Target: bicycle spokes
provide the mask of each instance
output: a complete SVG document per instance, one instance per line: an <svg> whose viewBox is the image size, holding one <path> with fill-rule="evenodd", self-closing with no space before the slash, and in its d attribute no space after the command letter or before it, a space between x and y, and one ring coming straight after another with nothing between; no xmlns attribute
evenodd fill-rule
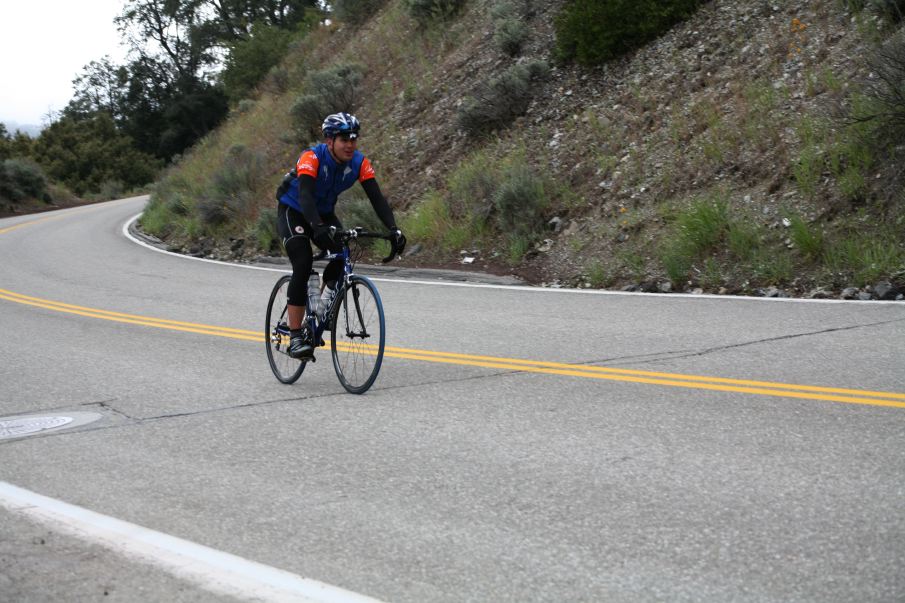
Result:
<svg viewBox="0 0 905 603"><path fill-rule="evenodd" d="M353 276L338 300L339 306L334 315L336 319L331 339L331 350L336 373L344 387L352 393L363 393L372 385L378 374L382 360L385 335L385 324L382 305L375 286L365 277Z"/></svg>

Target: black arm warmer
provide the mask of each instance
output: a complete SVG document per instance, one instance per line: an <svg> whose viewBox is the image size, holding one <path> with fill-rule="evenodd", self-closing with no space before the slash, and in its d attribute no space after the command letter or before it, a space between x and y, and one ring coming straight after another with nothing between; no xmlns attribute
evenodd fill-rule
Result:
<svg viewBox="0 0 905 603"><path fill-rule="evenodd" d="M298 177L299 195L299 204L302 210L303 215L310 225L314 227L322 223L316 205L314 194L316 182L314 178L308 175L302 175Z"/></svg>
<svg viewBox="0 0 905 603"><path fill-rule="evenodd" d="M390 230L394 230L397 228L393 213L387 201L383 195L375 178L371 178L362 182L362 186L375 212L386 227Z"/></svg>

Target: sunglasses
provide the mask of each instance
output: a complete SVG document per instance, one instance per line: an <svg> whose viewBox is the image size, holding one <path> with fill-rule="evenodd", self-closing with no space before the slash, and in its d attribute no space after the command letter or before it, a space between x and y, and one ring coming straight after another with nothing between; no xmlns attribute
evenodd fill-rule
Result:
<svg viewBox="0 0 905 603"><path fill-rule="evenodd" d="M345 142L355 141L358 137L358 133L343 133L336 135L339 139Z"/></svg>

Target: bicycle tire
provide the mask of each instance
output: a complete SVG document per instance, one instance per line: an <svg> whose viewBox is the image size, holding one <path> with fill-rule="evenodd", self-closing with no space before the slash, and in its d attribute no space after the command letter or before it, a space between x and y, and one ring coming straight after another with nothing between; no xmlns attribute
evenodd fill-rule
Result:
<svg viewBox="0 0 905 603"><path fill-rule="evenodd" d="M279 279L272 290L267 307L264 336L268 360L274 376L281 382L285 384L291 384L298 380L305 368L306 363L290 357L288 353L289 339L287 323L287 299L290 276L286 275Z"/></svg>
<svg viewBox="0 0 905 603"><path fill-rule="evenodd" d="M372 386L380 370L384 353L385 339L385 318L381 300L375 285L366 277L354 275L349 283L338 294L339 298L334 305L330 316L331 326L331 352L335 371L340 382L347 391L354 394L362 394Z"/></svg>

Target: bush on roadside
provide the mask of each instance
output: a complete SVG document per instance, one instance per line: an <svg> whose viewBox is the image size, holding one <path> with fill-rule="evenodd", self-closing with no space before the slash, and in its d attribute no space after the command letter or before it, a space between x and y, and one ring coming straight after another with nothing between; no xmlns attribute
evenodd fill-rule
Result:
<svg viewBox="0 0 905 603"><path fill-rule="evenodd" d="M334 14L338 20L345 22L357 27L362 25L375 15L383 6L387 0L334 0L332 3Z"/></svg>
<svg viewBox="0 0 905 603"><path fill-rule="evenodd" d="M363 76L363 68L356 64L342 64L330 68L314 72L307 76L303 85L306 94L299 97L290 110L291 116L296 129L299 141L305 143L322 138L320 128L324 118L331 113L340 112L354 113L357 87Z"/></svg>
<svg viewBox="0 0 905 603"><path fill-rule="evenodd" d="M272 207L267 207L260 210L258 217L254 223L253 231L253 235L258 244L258 247L265 253L273 254L280 251L280 239L276 228L277 218L277 210Z"/></svg>
<svg viewBox="0 0 905 603"><path fill-rule="evenodd" d="M574 59L583 64L595 65L619 56L660 36L675 24L690 17L704 0L569 0L556 19L555 23L557 38L557 55L564 60Z"/></svg>
<svg viewBox="0 0 905 603"><path fill-rule="evenodd" d="M228 151L221 165L214 169L208 186L197 205L198 216L205 227L214 227L240 219L248 219L257 206L253 192L259 190L263 179L269 175L264 158L261 153L240 145L234 145Z"/></svg>
<svg viewBox="0 0 905 603"><path fill-rule="evenodd" d="M18 158L5 159L0 165L0 197L12 201L20 201L28 199L35 199L47 202L51 201L47 187L47 179L40 167L30 160Z"/></svg>
<svg viewBox="0 0 905 603"><path fill-rule="evenodd" d="M543 180L535 174L535 170L523 162L519 161L505 168L498 188L493 195L493 202L499 228L503 233L516 233L520 235L533 235L541 229L543 212L547 205L547 197Z"/></svg>
<svg viewBox="0 0 905 603"><path fill-rule="evenodd" d="M862 118L876 122L876 134L881 135L884 143L900 144L905 137L905 30L901 30L878 49L869 62L877 77L871 80L866 89L867 96L874 101L871 112L868 108Z"/></svg>
<svg viewBox="0 0 905 603"><path fill-rule="evenodd" d="M495 26L494 39L498 47L506 54L513 57L518 55L521 51L522 46L528 36L529 31L527 26L524 21L514 18L508 18L497 22Z"/></svg>
<svg viewBox="0 0 905 603"><path fill-rule="evenodd" d="M516 117L525 113L538 87L538 83L549 75L549 66L544 61L532 61L527 63L515 65L509 68L499 76L479 86L473 95L464 100L457 113L458 124L469 136L478 137L486 135L496 130L505 128Z"/></svg>
<svg viewBox="0 0 905 603"><path fill-rule="evenodd" d="M447 195L434 191L407 216L404 223L406 231L411 231L413 239L435 244L447 251L460 249L475 245L502 243L506 258L515 263L522 259L542 230L545 212L549 205L550 182L539 176L526 162L524 149L495 160L491 155L480 153L456 167L447 179Z"/></svg>
<svg viewBox="0 0 905 603"><path fill-rule="evenodd" d="M511 0L502 0L491 7L490 12L494 27L494 41L501 51L510 56L517 56L521 51L522 45L528 37L529 31L525 17Z"/></svg>
<svg viewBox="0 0 905 603"><path fill-rule="evenodd" d="M405 0L406 7L409 15L417 21L423 26L425 26L433 22L441 21L449 19L457 14L464 4L464 0Z"/></svg>
<svg viewBox="0 0 905 603"><path fill-rule="evenodd" d="M905 16L905 0L840 0L840 4L846 9L854 13L859 13L866 9L876 14L885 20L890 23L896 24L901 22Z"/></svg>

